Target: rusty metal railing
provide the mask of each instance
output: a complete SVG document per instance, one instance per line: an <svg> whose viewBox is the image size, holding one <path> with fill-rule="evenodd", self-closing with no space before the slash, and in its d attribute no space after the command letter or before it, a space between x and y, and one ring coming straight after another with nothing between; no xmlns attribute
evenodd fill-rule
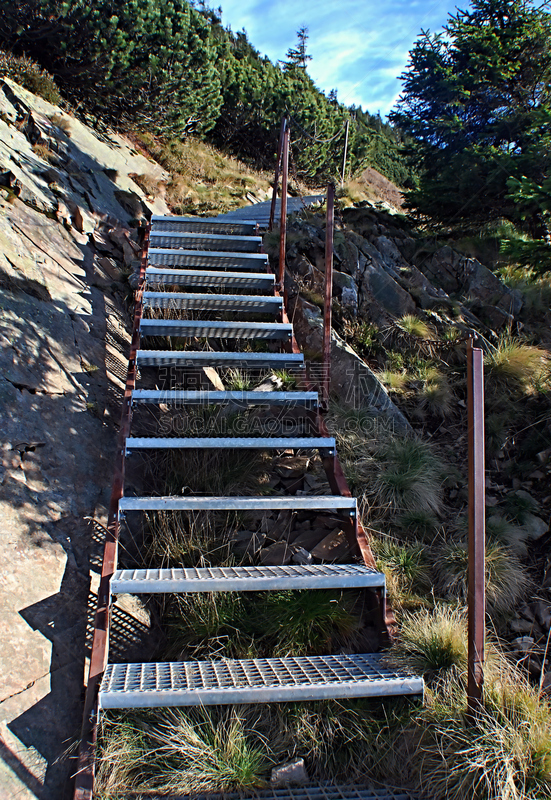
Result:
<svg viewBox="0 0 551 800"><path fill-rule="evenodd" d="M323 409L328 411L331 374L331 338L332 316L333 272L334 211L335 189L334 184L329 184L327 188L326 213L325 262L324 308L323 321L322 377L321 397Z"/></svg>
<svg viewBox="0 0 551 800"><path fill-rule="evenodd" d="M287 221L287 200L288 178L290 132L289 125L286 124L283 136L282 161L282 168L281 175L282 179L281 198L280 233L279 263L278 286L279 290L283 295L285 305L287 302L287 293L285 289L286 247Z"/></svg>
<svg viewBox="0 0 551 800"><path fill-rule="evenodd" d="M277 196L283 148L283 143L285 131L288 126L288 120L286 116L282 116L280 135L278 144L278 148L276 165L274 182L273 187L268 230L272 230L274 225Z"/></svg>
<svg viewBox="0 0 551 800"><path fill-rule="evenodd" d="M137 369L136 355L140 342L140 323L143 309L142 298L145 283L150 227L144 235L138 287L136 294L131 342L114 469L114 476L109 507L101 574L94 628L89 671L84 703L83 720L77 770L75 777L74 800L92 800L95 768L95 751L99 710L98 705L98 690L107 664L110 620L110 579L116 568L119 537L119 502L123 495L125 467L125 442L130 433L132 417L132 392L135 387Z"/></svg>
<svg viewBox="0 0 551 800"><path fill-rule="evenodd" d="M483 350L473 347L473 342L470 338L467 344L468 451L469 473L469 489L468 600L468 670L467 691L468 713L471 720L476 716L480 709L483 697L484 666L485 612L485 467Z"/></svg>

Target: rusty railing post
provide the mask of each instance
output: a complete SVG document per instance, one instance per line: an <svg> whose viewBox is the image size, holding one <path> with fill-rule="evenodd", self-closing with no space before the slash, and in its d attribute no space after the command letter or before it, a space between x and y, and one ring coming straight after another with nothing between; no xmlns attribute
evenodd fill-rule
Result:
<svg viewBox="0 0 551 800"><path fill-rule="evenodd" d="M329 401L331 362L331 337L332 313L333 267L334 210L335 188L333 184L328 184L327 191L326 234L325 247L325 281L324 304L324 325L322 359L322 402L324 410L328 409Z"/></svg>
<svg viewBox="0 0 551 800"><path fill-rule="evenodd" d="M286 246L287 206L288 169L289 155L290 129L288 124L286 124L283 138L282 161L281 217L280 218L280 237L279 260L278 290L283 293L285 307L287 304L287 299L285 289Z"/></svg>
<svg viewBox="0 0 551 800"><path fill-rule="evenodd" d="M273 187L268 230L272 231L274 223L277 198L277 192L279 181L280 170L283 147L283 140L285 131L288 123L286 116L282 117L278 148L274 182Z"/></svg>
<svg viewBox="0 0 551 800"><path fill-rule="evenodd" d="M467 692L468 716L472 722L480 710L483 697L484 666L485 612L485 463L483 353L481 349L473 347L473 342L470 338L467 343L468 454L469 470L469 536L468 559L468 669Z"/></svg>

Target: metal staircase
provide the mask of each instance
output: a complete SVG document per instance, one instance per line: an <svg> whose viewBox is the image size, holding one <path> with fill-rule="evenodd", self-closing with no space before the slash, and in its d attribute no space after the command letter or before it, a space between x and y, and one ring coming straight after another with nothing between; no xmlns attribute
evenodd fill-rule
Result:
<svg viewBox="0 0 551 800"><path fill-rule="evenodd" d="M218 340L263 339L285 347L292 339L292 325L282 321L282 299L275 291L273 274L247 271L252 256L267 267L254 222L235 223L225 220L153 217L150 238L152 247L145 273L146 287L142 294L144 308L207 311L209 319L141 319L140 336L201 337ZM102 708L158 707L230 703L421 694L423 689L422 679L385 669L380 653L292 658L108 665L98 694ZM366 564L302 566L174 569L116 570L111 579L112 593L259 591L353 587L385 590L385 576ZM192 497L179 495L170 497L123 497L118 504L121 515L129 511L314 510L348 514L353 521L357 516L356 499L339 495L314 497ZM279 367L298 372L304 384L304 358L300 352L258 352L138 349L136 355L136 367L239 367L244 370ZM335 439L321 435L193 437L126 437L125 455L140 450L195 448L217 448L307 451L317 450L325 457L335 457ZM136 388L132 394L132 404L195 405L201 403L239 403L241 407L273 403L281 407L312 409L318 405L316 391L260 392L155 390ZM246 318L253 313L277 317L275 322L253 322ZM257 293L253 294L223 295L228 287ZM184 285L199 291L183 295L173 287ZM216 318L228 311L236 316L230 321ZM192 258L194 270L178 269ZM161 290L149 291L150 284ZM207 286L211 293L200 294Z"/></svg>
<svg viewBox="0 0 551 800"><path fill-rule="evenodd" d="M308 383L303 356L294 342L293 331L261 245L256 222L175 217L153 217L148 247L146 243L138 293L119 453L120 459L112 502L96 624L85 719L92 719L104 709L319 700L335 698L407 696L423 694L423 679L386 668L381 653L162 663L108 663L109 625L115 632L116 616L109 620L112 595L211 592L249 592L356 588L370 591L384 621L385 577L376 569L360 525L355 498L343 491L334 441L320 419L318 394ZM355 563L205 568L160 567L128 570L116 568L119 521L127 512L178 511L326 512L344 517L357 551ZM190 448L254 449L287 452L320 451L333 495L229 496L124 496L125 461L134 451L177 450ZM131 436L132 409L148 405L157 421L165 414L203 404L210 406L237 405L241 410L259 406L277 407L280 415L294 410L310 420L306 433L297 423L288 436ZM298 376L296 391L231 390L182 388L182 373L206 367L235 368L248 372L282 368ZM343 798L407 797L347 787L309 787L304 797ZM92 722L81 748L81 764L93 763L95 729ZM74 797L90 798L94 772L85 766ZM150 337L170 337L181 349L145 349ZM160 388L134 387L162 369L165 376ZM257 339L264 344L262 352L236 349Z"/></svg>

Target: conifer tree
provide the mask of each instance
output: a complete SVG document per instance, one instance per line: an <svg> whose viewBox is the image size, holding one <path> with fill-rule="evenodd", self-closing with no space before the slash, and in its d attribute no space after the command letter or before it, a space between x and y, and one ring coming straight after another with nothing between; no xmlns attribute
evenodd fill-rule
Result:
<svg viewBox="0 0 551 800"><path fill-rule="evenodd" d="M544 9L535 7L530 0L472 0L472 9L451 16L443 34L422 33L411 52L408 67L402 76L404 91L391 119L411 137L410 159L421 172L419 187L409 195L408 203L421 215L440 223L474 225L500 218L519 220L518 206L507 185L509 178L527 177L539 184L543 181L551 165L551 17Z"/></svg>

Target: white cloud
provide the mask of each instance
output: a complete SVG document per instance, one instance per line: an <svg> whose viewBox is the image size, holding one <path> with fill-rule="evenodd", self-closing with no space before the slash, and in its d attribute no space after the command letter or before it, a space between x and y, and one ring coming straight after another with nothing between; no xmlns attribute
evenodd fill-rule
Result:
<svg viewBox="0 0 551 800"><path fill-rule="evenodd" d="M455 12L454 0L436 0L432 4L421 0L363 0L341 0L337 3L330 0L302 0L300 5L290 0L221 0L223 9L223 22L234 30L246 29L253 46L274 61L284 58L286 51L296 43L296 31L304 24L309 30L308 52L313 56L309 66L309 73L320 88L326 92L337 87L339 99L343 102L362 106L372 112L388 113L400 91L400 85L396 79L406 66L409 51L421 29L439 30L445 22L449 12Z"/></svg>

